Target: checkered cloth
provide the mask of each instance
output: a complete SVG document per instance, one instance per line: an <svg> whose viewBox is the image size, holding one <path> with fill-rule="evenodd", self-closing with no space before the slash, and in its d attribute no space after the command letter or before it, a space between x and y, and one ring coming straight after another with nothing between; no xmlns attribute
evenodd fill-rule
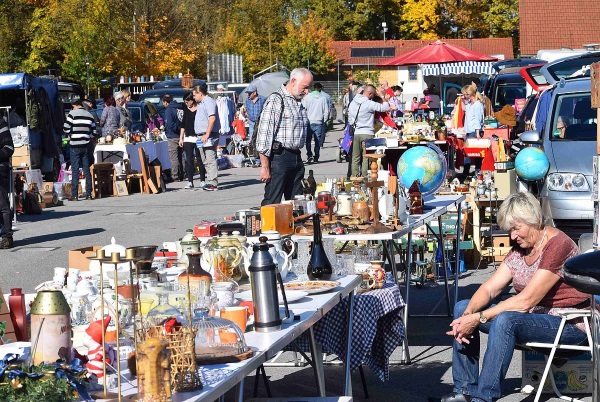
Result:
<svg viewBox="0 0 600 402"><path fill-rule="evenodd" d="M389 358L395 349L400 346L405 336L404 326L402 320L402 312L405 305L398 286L388 281L382 289L354 295L354 312L353 321L350 369L353 370L366 363L376 375L383 381L389 379ZM346 355L346 347L347 307L348 299L347 297L314 325L315 339L322 345L324 352L337 355L340 359L344 360ZM299 347L309 351L308 337L306 333L298 339Z"/></svg>

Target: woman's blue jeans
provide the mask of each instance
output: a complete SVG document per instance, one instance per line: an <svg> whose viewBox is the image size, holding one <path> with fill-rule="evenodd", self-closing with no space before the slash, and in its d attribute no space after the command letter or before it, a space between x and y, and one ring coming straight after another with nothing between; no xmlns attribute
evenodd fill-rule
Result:
<svg viewBox="0 0 600 402"><path fill-rule="evenodd" d="M483 361L481 372L479 371L480 339L479 331L475 331L469 345L453 341L453 359L452 364L454 387L454 392L473 396L472 402L491 401L501 396L501 382L505 377L511 362L515 345L531 341L552 343L556 335L561 321L560 317L547 314L534 314L514 312L502 312L492 320L480 325L479 330L489 334L486 352ZM578 344L586 340L586 334L567 322L560 340L561 344ZM470 300L462 300L455 305L454 312L454 319L462 316Z"/></svg>

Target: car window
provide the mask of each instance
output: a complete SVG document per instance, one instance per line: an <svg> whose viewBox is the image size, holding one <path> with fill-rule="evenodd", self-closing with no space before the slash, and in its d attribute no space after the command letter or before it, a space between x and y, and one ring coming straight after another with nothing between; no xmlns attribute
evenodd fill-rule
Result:
<svg viewBox="0 0 600 402"><path fill-rule="evenodd" d="M552 121L552 126L550 139L561 141L566 140L589 141L595 141L597 126L596 110L591 108L591 98L590 94L567 94L558 95L556 102L555 111Z"/></svg>
<svg viewBox="0 0 600 402"><path fill-rule="evenodd" d="M514 105L516 99L526 98L526 89L524 85L519 83L513 84L506 84L497 86L496 91L494 98L494 102L493 106L496 110L496 108L501 108L506 105Z"/></svg>
<svg viewBox="0 0 600 402"><path fill-rule="evenodd" d="M129 111L132 122L141 122L142 120L141 112L141 108L137 107L127 107L128 111Z"/></svg>

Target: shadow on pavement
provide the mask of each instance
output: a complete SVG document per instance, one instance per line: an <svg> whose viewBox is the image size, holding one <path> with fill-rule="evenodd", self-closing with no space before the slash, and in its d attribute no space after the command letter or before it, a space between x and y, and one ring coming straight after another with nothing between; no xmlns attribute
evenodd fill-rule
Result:
<svg viewBox="0 0 600 402"><path fill-rule="evenodd" d="M261 181L257 179L245 179L247 180L243 180L229 181L219 184L219 190L231 189L232 188L241 187L250 185L261 184ZM257 176L258 178L258 173Z"/></svg>
<svg viewBox="0 0 600 402"><path fill-rule="evenodd" d="M22 239L16 238L14 241L14 245L15 249L12 251L18 251L18 247L26 246L64 239L97 234L100 233L105 232L105 229L101 228L92 228L88 229L78 230L64 232L60 232L26 238Z"/></svg>
<svg viewBox="0 0 600 402"><path fill-rule="evenodd" d="M86 210L61 210L61 211L45 209L40 215L20 215L16 218L18 222L35 222L44 221L52 219L58 219L77 216L91 213L94 211Z"/></svg>

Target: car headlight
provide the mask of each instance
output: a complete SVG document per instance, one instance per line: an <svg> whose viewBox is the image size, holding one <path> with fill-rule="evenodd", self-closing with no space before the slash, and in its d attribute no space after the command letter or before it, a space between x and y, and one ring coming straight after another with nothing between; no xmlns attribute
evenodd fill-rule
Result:
<svg viewBox="0 0 600 402"><path fill-rule="evenodd" d="M584 175L576 173L552 173L548 175L548 189L552 191L561 191L582 192L589 191L589 186L586 179Z"/></svg>

